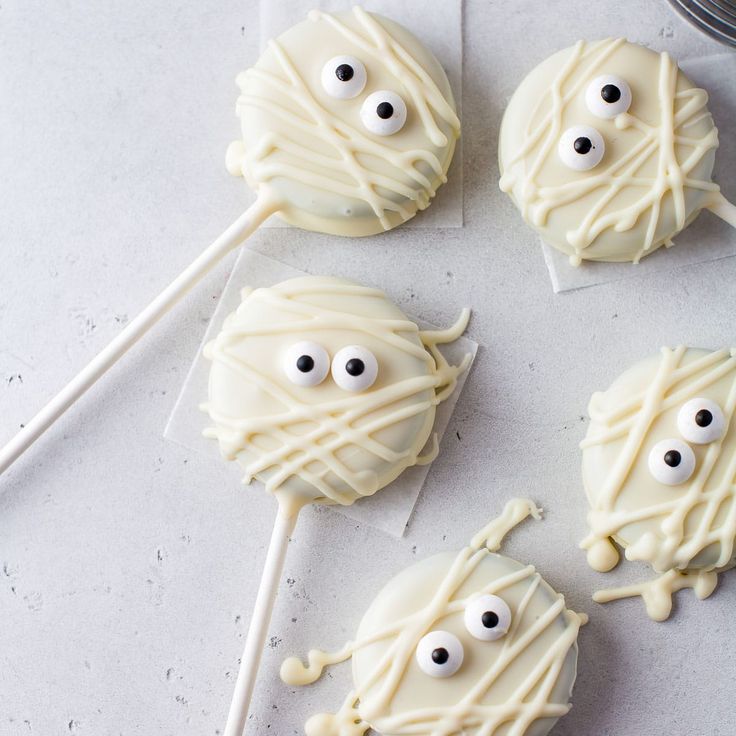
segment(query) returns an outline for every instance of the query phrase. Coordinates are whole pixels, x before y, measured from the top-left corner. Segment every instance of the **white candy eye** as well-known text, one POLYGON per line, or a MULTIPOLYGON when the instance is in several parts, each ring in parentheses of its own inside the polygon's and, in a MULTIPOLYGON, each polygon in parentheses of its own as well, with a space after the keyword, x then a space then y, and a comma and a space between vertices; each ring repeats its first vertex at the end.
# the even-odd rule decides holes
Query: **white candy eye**
POLYGON ((332 376, 339 387, 347 391, 358 392, 368 389, 376 380, 378 372, 378 364, 374 354, 362 346, 348 346, 340 350, 332 360, 332 376))
POLYGON ((419 641, 416 651, 416 659, 421 670, 429 676, 437 678, 446 678, 455 674, 462 665, 464 657, 463 645, 455 635, 445 631, 437 630, 427 634, 419 641))
POLYGON ((390 91, 378 91, 369 95, 365 100, 361 109, 361 119, 365 127, 371 132, 377 135, 386 136, 392 135, 402 129, 406 121, 407 113, 406 104, 398 94, 390 91))
POLYGON ((568 128, 561 136, 558 146, 558 154, 563 163, 571 169, 578 171, 588 171, 599 164, 605 154, 605 143, 600 133, 593 127, 580 125, 568 128))
POLYGON ((327 352, 321 345, 308 341, 304 341, 292 345, 286 352, 284 356, 283 368, 288 378, 293 384, 303 387, 311 387, 320 384, 326 377, 330 369, 330 360, 327 352))
POLYGON ((631 89, 625 80, 615 75, 601 75, 593 80, 587 88, 585 98, 587 107, 591 113, 597 117, 605 119, 611 119, 622 113, 628 111, 632 101, 631 89))
POLYGON ((323 66, 321 77, 322 86, 329 96, 338 99, 352 99, 359 95, 366 85, 367 75, 365 67, 361 61, 354 57, 345 55, 334 57, 323 66))
POLYGON ((718 404, 705 398, 694 398, 685 403, 678 412, 677 424, 679 432, 689 442, 696 444, 707 444, 719 439, 723 436, 726 426, 726 422, 723 412, 718 404))
POLYGON ((494 595, 487 594, 471 600, 466 607, 464 614, 464 620, 467 631, 475 638, 484 641, 493 641, 501 638, 506 635, 511 624, 511 612, 509 607, 503 599, 494 595))
POLYGON ((657 443, 649 453, 648 464, 651 475, 660 483, 673 486, 682 484, 688 480, 694 472, 696 460, 693 451, 688 444, 678 439, 666 439, 657 443))

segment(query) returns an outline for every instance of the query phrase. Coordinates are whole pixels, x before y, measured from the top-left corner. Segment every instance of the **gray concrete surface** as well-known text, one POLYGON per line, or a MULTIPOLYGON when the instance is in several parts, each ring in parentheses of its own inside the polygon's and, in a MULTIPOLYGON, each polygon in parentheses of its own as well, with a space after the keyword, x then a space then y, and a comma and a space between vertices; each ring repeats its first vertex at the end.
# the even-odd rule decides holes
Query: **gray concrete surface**
MULTIPOLYGON (((316 645, 335 646, 351 635, 365 607, 386 578, 424 555, 458 547, 513 494, 529 494, 548 510, 544 523, 529 523, 514 533, 505 551, 534 564, 574 607, 592 614, 583 634, 573 712, 559 723, 554 736, 731 735, 736 711, 730 683, 736 674, 732 631, 736 575, 728 575, 706 603, 683 591, 669 623, 650 623, 639 600, 599 606, 589 600, 596 586, 637 579, 649 572, 634 564, 605 577, 590 571, 576 544, 586 530, 577 445, 584 433, 586 400, 630 363, 666 344, 732 345, 736 258, 689 266, 559 295, 553 294, 538 241, 497 187, 496 140, 503 107, 525 72, 548 54, 580 38, 621 34, 683 58, 725 50, 682 22, 663 0, 517 0, 506 2, 466 0, 464 45, 465 227, 436 232, 407 229, 352 243, 301 231, 263 230, 251 246, 306 271, 339 274, 380 284, 409 312, 443 324, 468 302, 476 309, 469 333, 482 347, 404 539, 393 538, 326 510, 307 510, 293 539, 248 733, 299 734, 307 714, 337 706, 350 683, 348 666, 317 686, 294 693, 276 678, 281 658, 316 645)), ((0 481, 0 736, 190 736, 217 733, 223 726, 274 508, 266 494, 234 485, 229 470, 163 440, 163 429, 233 260, 218 270, 0 481)), ((257 55, 259 23, 255 2, 108 2, 4 0, 0 7, 0 248, 0 441, 4 440, 242 209, 243 190, 223 169, 223 152, 236 131, 233 78, 257 55)))

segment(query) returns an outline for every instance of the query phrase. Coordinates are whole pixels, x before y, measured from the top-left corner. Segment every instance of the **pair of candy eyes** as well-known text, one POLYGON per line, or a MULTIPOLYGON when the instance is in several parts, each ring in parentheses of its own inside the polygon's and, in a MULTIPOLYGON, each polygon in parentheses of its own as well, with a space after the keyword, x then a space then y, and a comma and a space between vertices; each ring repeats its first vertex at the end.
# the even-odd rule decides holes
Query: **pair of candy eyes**
MULTIPOLYGON (((395 91, 381 90, 369 94, 364 101, 360 113, 362 124, 372 133, 382 136, 389 136, 401 130, 406 122, 407 108, 403 99, 395 91)), ((336 99, 352 99, 361 94, 367 82, 367 74, 365 66, 360 60, 352 56, 343 55, 334 57, 323 66, 321 77, 322 85, 327 94, 336 99)))
MULTIPOLYGON (((439 630, 428 632, 418 643, 415 656, 421 671, 432 677, 445 678, 453 675, 461 668, 464 658, 464 648, 459 638, 450 632, 439 630)), ((507 634, 512 618, 510 608, 503 599, 494 595, 486 594, 478 597, 469 602, 464 611, 464 624, 468 633, 476 639, 487 642, 498 640, 507 634)))
POLYGON ((721 438, 726 431, 726 421, 722 409, 714 402, 704 398, 695 398, 685 403, 678 412, 677 424, 679 432, 686 441, 675 438, 662 440, 654 445, 649 454, 648 463, 650 474, 660 483, 673 486, 682 484, 690 478, 695 470, 696 460, 694 453, 689 443, 702 445, 711 443, 721 438))
MULTIPOLYGON (((562 162, 568 167, 577 171, 588 171, 599 164, 605 154, 605 142, 600 132, 595 127, 584 125, 576 125, 565 130, 558 143, 558 154, 562 162)), ((611 119, 622 113, 627 112, 632 102, 632 94, 628 83, 623 79, 614 75, 601 75, 593 80, 586 90, 585 99, 588 110, 598 118, 611 119)))
POLYGON ((323 382, 329 372, 338 386, 346 391, 357 392, 363 391, 372 386, 378 376, 378 363, 372 352, 364 347, 355 345, 342 348, 336 354, 332 360, 323 346, 313 342, 303 341, 293 345, 285 352, 283 360, 283 369, 288 379, 294 384, 301 387, 313 387, 323 382))

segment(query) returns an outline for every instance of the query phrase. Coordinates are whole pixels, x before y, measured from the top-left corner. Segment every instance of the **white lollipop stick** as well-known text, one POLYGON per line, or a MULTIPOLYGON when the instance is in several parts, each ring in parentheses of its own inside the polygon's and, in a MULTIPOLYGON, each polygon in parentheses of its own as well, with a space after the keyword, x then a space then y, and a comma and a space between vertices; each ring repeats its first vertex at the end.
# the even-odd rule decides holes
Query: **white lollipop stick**
POLYGON ((293 531, 297 520, 297 514, 287 515, 280 509, 276 518, 268 551, 240 665, 239 672, 223 736, 242 736, 258 671, 280 579, 282 574, 289 538, 293 531))
POLYGON ((260 194, 255 203, 250 207, 134 319, 13 437, 0 451, 0 475, 106 372, 198 282, 226 255, 242 243, 272 214, 279 209, 280 204, 269 194, 260 194))
POLYGON ((733 227, 736 227, 736 206, 730 202, 719 192, 710 206, 709 209, 715 214, 733 227))

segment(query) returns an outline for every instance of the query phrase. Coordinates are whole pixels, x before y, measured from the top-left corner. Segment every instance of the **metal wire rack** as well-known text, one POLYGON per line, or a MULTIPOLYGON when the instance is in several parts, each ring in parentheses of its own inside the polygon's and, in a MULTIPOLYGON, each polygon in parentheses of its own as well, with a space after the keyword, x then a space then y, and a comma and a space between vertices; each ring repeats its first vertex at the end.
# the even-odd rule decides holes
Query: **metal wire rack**
POLYGON ((671 4, 690 22, 705 32, 723 43, 736 47, 736 0, 670 0, 671 4))

